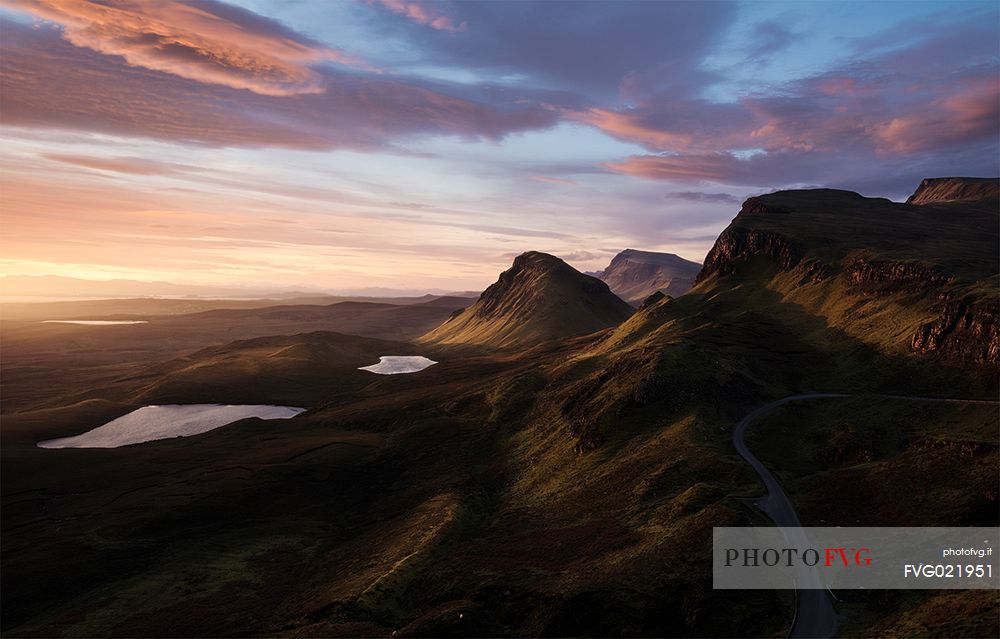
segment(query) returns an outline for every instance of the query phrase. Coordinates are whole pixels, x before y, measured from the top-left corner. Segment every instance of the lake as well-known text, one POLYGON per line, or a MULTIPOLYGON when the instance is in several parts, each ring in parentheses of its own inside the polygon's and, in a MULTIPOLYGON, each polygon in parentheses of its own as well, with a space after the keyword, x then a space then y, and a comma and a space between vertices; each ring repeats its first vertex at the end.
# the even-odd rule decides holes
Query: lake
POLYGON ((41 448, 111 448, 157 440, 195 435, 215 429, 245 418, 256 417, 263 419, 288 419, 304 412, 304 408, 266 405, 189 404, 185 405, 153 405, 140 408, 80 435, 43 441, 36 445, 41 448))
POLYGON ((360 367, 359 370, 363 370, 378 374, 386 375, 412 373, 417 372, 437 363, 431 359, 421 356, 381 356, 379 363, 364 367, 360 367))

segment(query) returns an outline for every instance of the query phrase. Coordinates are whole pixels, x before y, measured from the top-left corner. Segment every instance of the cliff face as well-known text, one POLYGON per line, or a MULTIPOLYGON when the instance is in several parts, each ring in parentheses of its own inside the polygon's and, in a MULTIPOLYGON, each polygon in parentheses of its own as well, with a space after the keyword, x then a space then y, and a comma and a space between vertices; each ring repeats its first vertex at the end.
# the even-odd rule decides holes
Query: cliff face
MULTIPOLYGON (((995 368, 1000 361, 1000 312, 991 278, 999 272, 996 202, 999 181, 995 179, 943 178, 924 180, 906 205, 861 196, 855 193, 829 190, 787 191, 748 199, 731 225, 719 237, 707 257, 696 282, 717 279, 717 287, 742 280, 751 262, 769 265, 775 275, 792 272, 803 277, 782 278, 784 289, 832 280, 820 296, 825 300, 824 319, 863 340, 896 340, 897 346, 881 342, 884 348, 904 348, 917 353, 934 355, 959 366, 995 368), (876 337, 867 316, 873 314, 902 328, 909 323, 911 333, 891 329, 876 337), (891 319, 886 308, 898 308, 898 318, 891 319), (913 319, 922 316, 936 318, 919 324, 913 319), (908 334, 906 344, 897 340, 908 334), (950 215, 941 215, 945 205, 950 215)), ((795 288, 784 292, 795 295, 795 288)))
POLYGON ((953 359, 994 366, 1000 362, 1000 306, 996 303, 978 303, 962 300, 947 302, 942 305, 939 318, 919 327, 912 336, 910 345, 914 351, 922 353, 941 353, 953 359))
POLYGON ((950 360, 981 365, 1000 363, 1000 310, 997 303, 964 296, 954 292, 952 285, 956 283, 955 277, 917 263, 907 262, 886 262, 857 257, 850 265, 845 273, 854 290, 864 295, 876 297, 907 293, 916 304, 920 304, 919 296, 924 295, 926 300, 937 300, 929 306, 938 318, 917 328, 910 339, 910 348, 915 352, 941 355, 950 360))
POLYGON ((877 297, 901 293, 917 296, 932 293, 927 299, 937 300, 929 308, 939 316, 934 321, 923 324, 913 332, 909 346, 914 352, 939 354, 950 360, 983 365, 1000 363, 1000 308, 997 303, 965 296, 952 290, 957 278, 918 263, 906 262, 886 262, 857 257, 846 271, 846 275, 856 291, 864 295, 877 297))
POLYGON ((997 199, 1000 195, 1000 179, 993 178, 946 177, 924 179, 914 193, 907 199, 907 204, 921 205, 952 202, 980 202, 997 199))
POLYGON ((758 255, 766 256, 781 270, 789 270, 795 267, 802 259, 797 248, 786 238, 775 232, 741 228, 730 228, 722 233, 707 256, 703 268, 696 278, 696 282, 703 281, 712 275, 731 275, 737 272, 739 265, 758 255))
POLYGON ((883 292, 916 291, 931 287, 938 287, 954 281, 954 277, 915 262, 892 262, 861 256, 852 260, 846 269, 847 277, 851 284, 864 293, 872 294, 883 292))

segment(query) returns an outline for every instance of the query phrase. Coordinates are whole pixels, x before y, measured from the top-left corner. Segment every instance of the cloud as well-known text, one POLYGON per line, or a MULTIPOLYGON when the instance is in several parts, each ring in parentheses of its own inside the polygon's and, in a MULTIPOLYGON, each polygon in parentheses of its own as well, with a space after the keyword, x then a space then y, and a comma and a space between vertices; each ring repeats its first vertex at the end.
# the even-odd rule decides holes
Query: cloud
POLYGON ((407 42, 406 58, 397 64, 454 69, 527 85, 586 95, 593 99, 616 99, 621 91, 652 82, 679 91, 697 93, 711 76, 699 64, 735 15, 736 4, 731 2, 455 2, 447 4, 447 12, 432 8, 446 5, 401 1, 391 3, 418 7, 430 16, 448 16, 449 23, 458 30, 426 29, 422 20, 382 20, 380 24, 385 39, 407 42))
POLYGON ((792 31, 780 23, 773 21, 766 21, 755 24, 751 31, 751 42, 747 52, 748 57, 753 60, 768 57, 801 39, 802 35, 792 31))
POLYGON ((563 185, 576 185, 577 183, 575 180, 566 178, 560 178, 543 175, 538 175, 536 176, 532 176, 532 179, 542 182, 563 185))
POLYGON ((995 77, 969 79, 952 94, 940 97, 913 111, 894 118, 874 128, 875 135, 883 143, 882 150, 895 153, 912 153, 954 144, 973 143, 977 140, 996 138, 1000 116, 1000 84, 995 77))
POLYGON ((247 90, 263 95, 284 96, 324 92, 323 77, 309 66, 326 61, 371 70, 370 66, 355 57, 319 44, 292 31, 279 23, 242 9, 211 0, 161 0, 151 3, 128 0, 112 3, 89 0, 3 0, 3 4, 61 26, 63 37, 76 46, 123 58, 129 65, 168 73, 196 81, 247 90))
POLYGON ((564 254, 559 257, 565 261, 577 261, 581 262, 598 260, 603 259, 609 259, 605 255, 583 250, 579 250, 564 254))
POLYGON ((466 22, 456 24, 453 19, 436 9, 428 2, 422 2, 414 0, 369 0, 369 4, 379 4, 394 13, 402 15, 418 24, 430 27, 437 30, 451 32, 457 32, 466 30, 466 22))
POLYGON ((996 175, 1000 170, 997 163, 998 149, 994 146, 957 147, 949 150, 940 149, 935 152, 883 156, 864 151, 846 151, 842 153, 827 153, 812 151, 796 151, 765 153, 743 158, 727 153, 659 155, 636 155, 608 164, 609 169, 625 174, 652 180, 660 180, 678 183, 720 183, 753 187, 761 191, 789 188, 813 188, 819 186, 852 190, 863 194, 897 198, 909 195, 922 178, 949 175, 996 175))
POLYGON ((137 157, 118 157, 106 158, 54 153, 47 153, 42 156, 50 160, 96 170, 136 175, 173 175, 197 170, 197 167, 175 163, 164 162, 137 157))
POLYGON ((676 199, 699 202, 734 204, 739 204, 740 200, 736 196, 726 193, 709 193, 689 191, 683 191, 681 192, 672 192, 665 195, 666 199, 676 199))
MULTIPOLYGON (((4 63, 0 72, 0 105, 6 125, 74 130, 215 146, 278 147, 312 150, 347 148, 361 150, 388 149, 407 137, 430 134, 456 136, 467 139, 500 140, 509 132, 546 128, 557 122, 557 113, 519 94, 505 96, 488 95, 489 99, 465 97, 442 86, 416 84, 389 77, 341 72, 334 69, 319 70, 326 92, 279 97, 243 91, 217 84, 209 84, 130 65, 120 58, 74 47, 49 28, 34 29, 12 22, 3 22, 4 63)), ((471 95, 476 87, 464 89, 471 95)))
POLYGON ((617 110, 597 107, 575 112, 567 110, 566 117, 574 121, 593 126, 619 140, 635 143, 654 151, 713 151, 729 149, 746 143, 745 131, 753 127, 756 121, 753 114, 743 105, 736 103, 714 103, 706 100, 680 98, 669 95, 659 95, 648 98, 636 106, 617 110))
POLYGON ((652 94, 623 109, 594 108, 567 113, 568 118, 594 126, 617 139, 641 145, 651 152, 604 164, 609 169, 645 178, 686 182, 712 181, 731 184, 769 186, 850 182, 852 175, 862 182, 895 166, 904 167, 908 175, 919 166, 926 176, 956 173, 958 160, 975 174, 995 174, 998 170, 996 149, 1000 134, 1000 90, 993 55, 995 44, 985 47, 981 31, 996 32, 995 27, 964 24, 968 44, 950 32, 930 33, 902 50, 896 49, 864 59, 848 61, 829 71, 723 103, 665 93, 652 94))
POLYGON ((755 179, 764 173, 751 170, 755 163, 747 160, 742 160, 729 153, 691 154, 631 156, 619 162, 610 162, 605 165, 612 170, 642 178, 679 181, 722 181, 744 183, 747 178, 755 179))

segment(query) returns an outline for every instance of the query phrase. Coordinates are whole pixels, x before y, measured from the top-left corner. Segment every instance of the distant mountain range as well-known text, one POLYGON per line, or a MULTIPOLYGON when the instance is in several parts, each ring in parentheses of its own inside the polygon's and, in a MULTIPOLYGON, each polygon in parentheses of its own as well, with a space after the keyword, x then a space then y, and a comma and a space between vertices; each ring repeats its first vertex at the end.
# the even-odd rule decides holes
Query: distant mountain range
POLYGON ((628 317, 633 309, 613 293, 604 282, 579 272, 557 257, 539 252, 527 252, 515 258, 512 267, 501 274, 497 282, 486 289, 475 303, 452 317, 441 326, 423 337, 423 341, 435 344, 466 344, 496 347, 526 346, 557 338, 589 333, 616 325, 628 317))
POLYGON ((591 274, 605 282, 616 295, 633 304, 637 305, 651 295, 657 292, 674 297, 684 294, 691 288, 702 266, 673 254, 626 249, 614 257, 607 268, 600 272, 591 274))
POLYGON ((49 275, 32 276, 24 275, 0 276, 0 297, 78 298, 187 297, 261 298, 298 297, 309 295, 300 291, 282 291, 244 288, 240 287, 180 284, 158 281, 141 281, 129 279, 97 280, 49 275))
POLYGON ((383 298, 453 295, 467 297, 478 293, 465 291, 458 292, 439 289, 404 289, 380 287, 372 287, 349 289, 293 289, 179 284, 160 281, 143 281, 128 279, 96 280, 50 275, 31 276, 16 275, 0 277, 0 297, 16 298, 20 301, 30 301, 34 298, 51 300, 58 299, 115 299, 161 297, 211 299, 225 298, 242 299, 280 299, 307 298, 325 295, 383 298))

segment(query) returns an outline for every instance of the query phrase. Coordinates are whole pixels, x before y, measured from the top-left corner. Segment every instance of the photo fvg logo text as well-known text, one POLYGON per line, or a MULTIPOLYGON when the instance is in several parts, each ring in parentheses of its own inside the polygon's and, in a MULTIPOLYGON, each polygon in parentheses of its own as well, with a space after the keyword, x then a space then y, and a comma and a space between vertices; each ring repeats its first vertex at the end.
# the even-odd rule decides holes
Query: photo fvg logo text
POLYGON ((741 561, 744 567, 755 567, 761 565, 773 567, 783 562, 786 567, 793 567, 798 563, 812 567, 819 565, 830 567, 841 564, 845 567, 858 566, 870 566, 872 562, 871 549, 867 547, 857 548, 829 547, 818 550, 813 548, 802 549, 785 547, 783 548, 725 548, 726 561, 725 566, 730 567, 741 561))
POLYGON ((713 587, 717 589, 841 589, 864 588, 902 589, 941 588, 945 589, 1000 588, 1000 579, 993 550, 1000 545, 1000 528, 958 528, 884 527, 859 528, 821 527, 814 528, 748 527, 713 528, 713 587))

